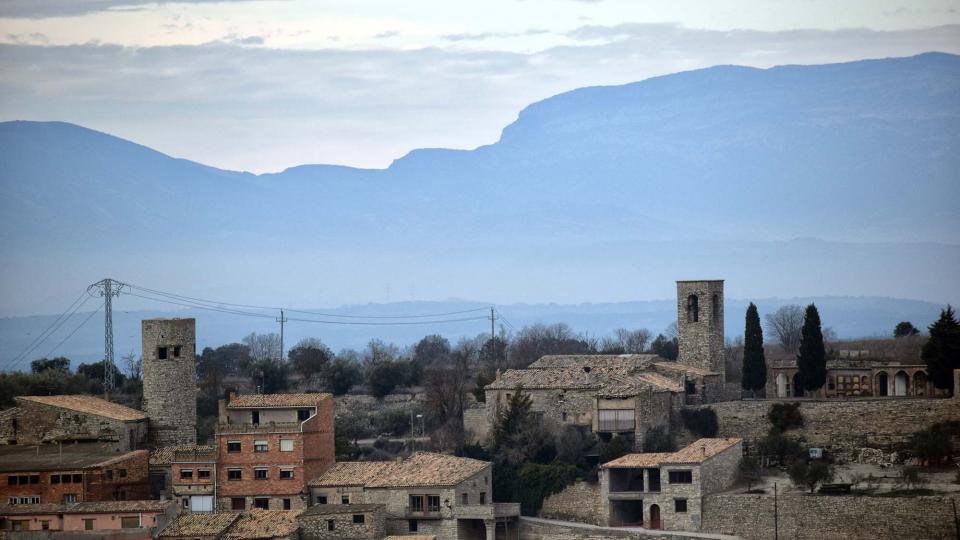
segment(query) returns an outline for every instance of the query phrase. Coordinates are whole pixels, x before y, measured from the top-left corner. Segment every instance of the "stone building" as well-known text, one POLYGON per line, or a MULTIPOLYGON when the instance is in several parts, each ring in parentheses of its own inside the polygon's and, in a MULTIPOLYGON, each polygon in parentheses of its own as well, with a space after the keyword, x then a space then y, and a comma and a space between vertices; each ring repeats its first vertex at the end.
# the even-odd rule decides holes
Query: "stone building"
POLYGON ((323 504, 312 506, 298 515, 302 540, 325 540, 329 539, 356 540, 380 540, 386 535, 385 520, 385 506, 381 504, 323 504))
POLYGON ((138 500, 126 501, 0 505, 0 531, 33 533, 29 538, 36 540, 55 537, 56 533, 75 532, 87 535, 96 533, 100 537, 114 537, 126 540, 150 539, 176 515, 175 504, 170 501, 138 500))
POLYGON ((724 280, 719 280, 677 281, 677 325, 679 345, 679 363, 699 368, 705 371, 719 373, 724 378, 724 280))
POLYGON ((28 445, 49 443, 98 442, 111 442, 120 451, 128 451, 146 447, 148 432, 148 420, 146 415, 140 411, 93 396, 85 395, 57 395, 53 396, 19 396, 15 398, 17 405, 0 413, 0 444, 28 445))
POLYGON ((701 503, 704 496, 727 489, 735 483, 743 452, 741 438, 704 438, 676 452, 668 453, 641 453, 629 454, 602 465, 600 474, 601 488, 601 514, 607 517, 609 526, 640 526, 648 528, 682 531, 699 531, 701 527, 701 503))
POLYGON ((150 420, 150 437, 155 446, 196 444, 196 341, 195 318, 182 319, 154 319, 142 321, 143 401, 145 411, 150 420))
POLYGON ((384 506, 386 533, 391 534, 433 534, 440 540, 472 539, 493 540, 498 531, 515 533, 518 525, 519 503, 493 503, 491 464, 483 461, 427 452, 418 452, 401 461, 337 463, 325 473, 310 482, 311 501, 318 505, 331 504, 375 504, 384 506))
POLYGON ((182 445, 184 446, 165 447, 151 452, 150 459, 151 492, 154 497, 172 498, 177 501, 181 512, 212 512, 216 509, 214 499, 217 489, 217 452, 215 446, 199 445, 182 445))
POLYGON ((149 476, 148 453, 145 449, 128 452, 118 451, 115 445, 107 443, 79 443, 74 444, 27 446, 13 445, 0 447, 0 501, 15 504, 63 503, 147 499, 149 495, 149 476))
POLYGON ((332 395, 323 393, 302 394, 269 394, 231 395, 228 402, 220 401, 220 416, 215 436, 217 457, 217 503, 220 510, 240 511, 253 508, 277 510, 296 510, 306 507, 306 480, 322 474, 334 461, 334 401, 332 395))
POLYGON ((295 512, 261 510, 257 509, 240 513, 230 512, 223 512, 188 514, 181 514, 158 534, 158 538, 165 540, 299 540, 300 534, 295 512))
POLYGON ((798 386, 796 377, 798 371, 796 360, 769 361, 766 391, 768 397, 893 397, 948 397, 949 391, 935 388, 929 378, 926 365, 918 361, 862 357, 850 358, 828 359, 826 384, 815 392, 804 393, 798 386))

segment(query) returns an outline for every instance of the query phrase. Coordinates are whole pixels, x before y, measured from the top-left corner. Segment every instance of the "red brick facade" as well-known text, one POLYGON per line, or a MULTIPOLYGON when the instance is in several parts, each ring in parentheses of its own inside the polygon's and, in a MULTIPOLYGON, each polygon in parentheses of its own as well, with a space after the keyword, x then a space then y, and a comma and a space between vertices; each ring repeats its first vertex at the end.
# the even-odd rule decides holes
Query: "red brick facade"
POLYGON ((0 473, 0 503, 12 503, 12 498, 17 497, 16 504, 33 503, 36 496, 40 503, 82 502, 145 499, 149 498, 149 476, 148 453, 144 449, 124 454, 116 458, 87 466, 70 468, 29 471, 4 472, 0 473))

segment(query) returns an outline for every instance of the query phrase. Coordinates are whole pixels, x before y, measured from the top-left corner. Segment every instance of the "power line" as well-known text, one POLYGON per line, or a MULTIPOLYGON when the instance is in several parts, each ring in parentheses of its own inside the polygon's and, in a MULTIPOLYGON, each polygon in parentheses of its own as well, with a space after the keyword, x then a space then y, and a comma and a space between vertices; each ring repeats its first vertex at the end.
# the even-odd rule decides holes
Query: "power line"
MULTIPOLYGON (((93 311, 69 334, 63 339, 52 349, 48 352, 46 356, 49 357, 62 345, 69 339, 82 327, 93 317, 93 315, 97 314, 104 305, 102 305, 93 311)), ((105 380, 107 375, 106 366, 105 367, 105 380)))
POLYGON ((18 363, 26 358, 37 348, 65 324, 69 318, 79 310, 91 297, 84 292, 62 313, 43 331, 16 357, 7 363, 6 367, 18 363))

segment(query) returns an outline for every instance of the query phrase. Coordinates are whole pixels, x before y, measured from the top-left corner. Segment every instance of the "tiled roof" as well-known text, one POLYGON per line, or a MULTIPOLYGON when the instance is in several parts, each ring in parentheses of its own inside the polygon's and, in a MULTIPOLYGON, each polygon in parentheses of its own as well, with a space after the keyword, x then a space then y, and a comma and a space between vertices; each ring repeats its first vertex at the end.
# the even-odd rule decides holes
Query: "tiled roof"
POLYGON ((252 540, 285 537, 294 533, 299 529, 299 524, 296 518, 299 512, 255 509, 242 514, 240 518, 234 522, 227 532, 225 538, 237 540, 252 540))
POLYGON ((315 487, 356 486, 363 486, 379 477, 387 475, 391 469, 399 464, 395 461, 367 461, 363 462, 342 462, 336 463, 322 475, 310 481, 309 485, 315 487))
POLYGON ((314 487, 363 486, 369 488, 409 487, 420 486, 453 486, 478 473, 491 464, 484 461, 428 452, 417 452, 402 461, 376 462, 343 462, 335 464, 331 469, 308 484, 314 487))
POLYGON ((0 472, 37 471, 77 471, 81 469, 94 466, 123 457, 131 457, 141 453, 146 457, 147 452, 143 450, 128 452, 119 452, 116 443, 72 443, 70 444, 11 445, 0 445, 0 472))
POLYGON ((158 448, 151 452, 150 457, 150 465, 169 465, 175 462, 194 462, 214 460, 216 459, 215 447, 208 445, 179 445, 177 446, 169 446, 158 448))
POLYGON ((299 516, 301 519, 306 517, 315 516, 322 516, 342 514, 373 513, 385 510, 385 505, 381 504, 316 504, 303 511, 299 516))
POLYGON ((134 421, 148 419, 143 412, 90 395, 58 395, 56 396, 19 396, 17 399, 76 411, 122 421, 134 421))
POLYGON ((521 386, 526 389, 599 389, 607 380, 608 374, 613 371, 618 371, 623 374, 628 373, 624 370, 574 368, 530 369, 511 369, 501 373, 497 379, 485 388, 490 389, 497 389, 508 390, 521 386))
POLYGON ((159 537, 185 537, 216 536, 221 534, 240 517, 240 513, 224 512, 215 513, 185 513, 180 515, 159 533, 159 537))
POLYGON ((385 537, 385 540, 436 540, 437 537, 434 535, 392 535, 385 537))
POLYGON ((652 362, 664 359, 654 354, 628 354, 612 355, 596 354, 594 355, 546 355, 529 365, 527 369, 544 369, 582 367, 586 366, 595 367, 610 367, 642 369, 652 362))
POLYGON ((294 394, 250 394, 233 396, 228 403, 228 408, 262 408, 309 407, 315 407, 319 401, 326 399, 332 399, 332 395, 328 393, 296 393, 294 394))
POLYGON ((695 376, 701 376, 716 375, 719 373, 683 364, 679 362, 664 361, 651 364, 655 369, 660 369, 671 372, 680 373, 684 373, 695 376))
POLYGON ((741 438, 702 438, 676 452, 666 453, 631 453, 601 465, 605 468, 623 468, 654 467, 663 464, 698 464, 723 451, 728 449, 741 442, 741 438))
POLYGON ((17 505, 0 505, 0 515, 64 513, 65 514, 153 512, 163 512, 177 503, 171 500, 130 500, 128 501, 110 501, 67 503, 52 503, 17 505))

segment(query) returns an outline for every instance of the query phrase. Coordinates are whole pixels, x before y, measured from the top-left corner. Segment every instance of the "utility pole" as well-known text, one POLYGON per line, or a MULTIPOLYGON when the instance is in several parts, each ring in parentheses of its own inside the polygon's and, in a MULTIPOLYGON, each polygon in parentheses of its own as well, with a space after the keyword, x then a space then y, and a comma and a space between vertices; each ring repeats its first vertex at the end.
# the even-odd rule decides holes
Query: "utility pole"
POLYGON ((284 313, 283 309, 280 309, 280 318, 275 320, 280 323, 280 356, 279 360, 282 362, 284 358, 284 324, 289 320, 284 317, 284 313))
POLYGON ((87 290, 91 294, 96 294, 104 298, 104 310, 105 314, 104 325, 104 393, 106 400, 115 388, 115 371, 112 316, 112 297, 119 295, 124 284, 110 278, 106 278, 89 286, 87 290))
POLYGON ((778 483, 774 482, 774 507, 775 529, 775 540, 778 540, 778 511, 777 488, 777 484, 778 483))
POLYGON ((493 342, 495 338, 495 311, 492 305, 490 309, 491 333, 491 354, 493 354, 493 346, 494 346, 493 342))

